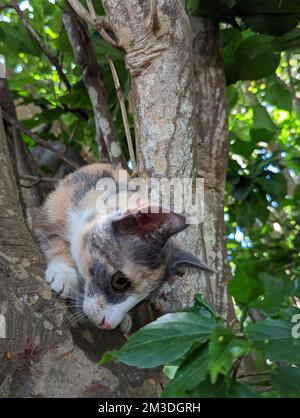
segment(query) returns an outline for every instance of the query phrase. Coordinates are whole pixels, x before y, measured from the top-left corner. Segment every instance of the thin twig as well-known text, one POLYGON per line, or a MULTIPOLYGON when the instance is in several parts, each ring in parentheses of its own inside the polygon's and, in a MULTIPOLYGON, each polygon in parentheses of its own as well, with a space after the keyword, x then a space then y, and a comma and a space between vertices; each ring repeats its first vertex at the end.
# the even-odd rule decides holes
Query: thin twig
POLYGON ((75 169, 80 168, 79 164, 64 156, 64 154, 56 149, 53 145, 50 144, 45 140, 35 133, 27 129, 19 123, 18 122, 17 120, 13 118, 9 115, 2 109, 2 114, 5 120, 6 120, 13 126, 33 139, 40 146, 48 149, 54 153, 62 160, 70 166, 75 169))
POLYGON ((110 66, 113 78, 118 99, 121 109, 122 117, 125 130, 126 137, 129 151, 130 159, 132 163, 132 167, 133 175, 139 174, 138 173, 137 165, 133 146, 132 139, 129 126, 125 103, 123 92, 121 88, 118 76, 114 65, 112 60, 110 56, 107 56, 108 61, 110 66))
POLYGON ((88 10, 93 20, 97 19, 96 13, 94 8, 92 0, 86 0, 87 6, 88 6, 88 10))
POLYGON ((46 182, 55 183, 61 180, 60 179, 60 178, 55 177, 39 176, 29 175, 25 174, 21 174, 19 175, 20 179, 27 180, 37 180, 41 182, 46 182))
POLYGON ((100 17, 96 15, 94 8, 90 1, 87 0, 88 10, 77 0, 68 0, 69 3, 76 12, 83 20, 96 28, 99 32, 102 37, 110 44, 114 47, 123 51, 123 47, 116 41, 112 38, 110 36, 107 32, 107 30, 112 30, 108 24, 105 20, 100 17))
POLYGON ((262 376, 266 376, 270 375, 270 372, 268 371, 264 372, 256 373, 243 374, 238 376, 238 379, 242 379, 251 377, 262 376))
POLYGON ((13 0, 13 2, 11 5, 19 16, 23 23, 26 28, 37 45, 41 50, 47 57, 52 64, 56 69, 58 73, 60 78, 65 85, 68 91, 71 91, 71 85, 60 64, 56 56, 54 56, 43 42, 42 38, 36 30, 32 27, 30 22, 28 18, 24 12, 20 8, 18 4, 17 0, 13 0))
POLYGON ((51 177, 36 176, 30 175, 20 174, 22 175, 19 175, 20 180, 33 180, 33 182, 29 185, 21 184, 21 187, 26 188, 31 188, 36 186, 42 182, 55 183, 56 183, 60 180, 59 178, 51 177))

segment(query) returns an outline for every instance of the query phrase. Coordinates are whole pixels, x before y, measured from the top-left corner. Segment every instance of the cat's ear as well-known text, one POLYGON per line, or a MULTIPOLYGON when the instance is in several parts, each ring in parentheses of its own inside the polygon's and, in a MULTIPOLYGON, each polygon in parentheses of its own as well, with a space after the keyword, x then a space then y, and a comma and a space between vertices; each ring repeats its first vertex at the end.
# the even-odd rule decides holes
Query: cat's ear
POLYGON ((120 219, 113 222, 113 226, 116 233, 120 235, 124 235, 133 234, 155 242, 162 245, 173 235, 182 231, 188 226, 183 216, 170 212, 165 214, 160 207, 149 206, 133 210, 131 210, 120 219))
POLYGON ((189 268, 207 271, 210 272, 216 272, 216 271, 200 260, 194 255, 179 248, 174 248, 172 254, 170 263, 170 267, 171 275, 174 276, 176 275, 181 277, 185 274, 187 269, 189 268))

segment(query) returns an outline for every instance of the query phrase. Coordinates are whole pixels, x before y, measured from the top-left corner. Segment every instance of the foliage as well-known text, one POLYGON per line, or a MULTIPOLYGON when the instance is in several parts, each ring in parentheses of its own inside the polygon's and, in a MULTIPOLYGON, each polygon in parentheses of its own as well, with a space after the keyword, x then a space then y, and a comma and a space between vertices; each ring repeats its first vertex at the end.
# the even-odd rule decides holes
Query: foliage
MULTIPOLYGON (((164 373, 171 379, 163 393, 163 397, 286 397, 300 397, 300 335, 294 339, 292 332, 294 315, 300 314, 300 309, 290 307, 286 304, 268 303, 268 317, 258 322, 252 321, 248 315, 251 306, 261 302, 260 296, 254 299, 249 292, 250 297, 238 305, 243 313, 233 327, 229 327, 197 294, 193 308, 182 312, 164 315, 154 322, 145 326, 130 337, 127 342, 120 350, 108 352, 103 356, 101 364, 116 359, 130 366, 146 368, 164 365, 164 373), (253 372, 248 374, 239 373, 240 364, 249 364, 250 359, 253 372)), ((279 282, 272 286, 275 292, 282 290, 279 282)), ((232 290, 232 295, 236 297, 236 292, 232 290)), ((268 296, 268 289, 263 294, 268 296)), ((264 306, 260 312, 265 312, 264 306)))
MULTIPOLYGON (((219 25, 227 88, 229 119, 230 156, 227 175, 225 213, 229 259, 233 276, 228 288, 235 302, 237 323, 229 328, 198 295, 192 310, 167 315, 148 325, 132 336, 121 350, 110 352, 104 360, 115 359, 137 367, 151 367, 163 365, 166 373, 171 379, 163 396, 225 396, 234 397, 257 396, 299 396, 299 341, 291 336, 292 318, 299 311, 294 306, 300 297, 299 246, 300 242, 300 149, 299 145, 300 131, 300 4, 298 0, 186 0, 187 10, 190 15, 208 18, 219 25), (253 376, 241 378, 237 372, 241 359, 252 362, 253 376), (261 321, 254 320, 253 312, 259 312, 261 321)), ((72 86, 69 92, 60 80, 57 71, 34 42, 13 9, 7 8, 0 12, 0 53, 6 56, 9 84, 23 125, 38 132, 45 140, 60 140, 76 150, 89 162, 98 160, 92 108, 62 22, 62 13, 66 3, 62 0, 32 0, 19 2, 34 29, 39 32, 45 45, 59 60, 72 86), (30 116, 24 116, 24 105, 31 108, 30 116)), ((114 61, 126 98, 130 89, 130 79, 121 53, 106 43, 94 30, 89 29, 100 67, 109 105, 123 149, 128 156, 120 110, 106 57, 109 53, 114 61)), ((24 136, 29 148, 35 148, 35 142, 24 136)), ((105 14, 99 7, 96 12, 105 14)))
MULTIPOLYGON (((292 307, 299 296, 298 248, 300 243, 299 226, 299 147, 297 143, 300 131, 299 112, 300 63, 299 59, 300 41, 298 24, 300 19, 300 7, 296 1, 265 1, 199 1, 191 0, 187 2, 187 10, 192 14, 215 20, 221 25, 220 35, 223 48, 229 110, 230 156, 226 189, 225 219, 228 233, 228 251, 233 273, 228 289, 236 304, 237 323, 231 328, 196 299, 193 314, 187 311, 186 315, 198 315, 198 331, 201 331, 203 317, 208 318, 213 325, 210 335, 204 339, 196 334, 181 356, 172 357, 177 351, 177 335, 155 354, 155 338, 159 338, 174 326, 175 314, 170 314, 138 331, 120 350, 111 352, 104 359, 116 359, 135 366, 150 367, 146 352, 153 353, 152 364, 163 365, 166 373, 171 379, 164 392, 163 396, 218 397, 279 397, 284 396, 299 397, 299 340, 292 336, 293 316, 300 312, 297 308, 292 307), (239 365, 251 362, 251 376, 240 377, 239 365), (260 321, 254 321, 253 313, 259 313, 260 321), (136 345, 137 340, 144 341, 142 346, 136 345), (165 324, 162 332, 160 321, 165 324), (162 355, 171 355, 167 360, 162 355)), ((184 325, 180 325, 180 339, 186 339, 190 333, 189 320, 185 318, 184 325)))
MULTIPOLYGON (((22 24, 18 15, 13 9, 8 8, 0 13, 0 53, 5 56, 8 71, 9 85, 17 104, 17 109, 21 117, 21 123, 28 128, 36 130, 45 140, 59 140, 67 143, 72 138, 72 145, 88 162, 95 162, 99 160, 93 113, 89 97, 84 86, 79 69, 76 65, 71 45, 64 29, 62 17, 63 10, 66 5, 64 0, 51 1, 37 0, 31 0, 30 2, 24 1, 19 2, 21 8, 28 17, 33 28, 41 36, 45 46, 58 58, 72 86, 71 91, 67 90, 61 81, 55 68, 38 47, 22 24), (22 111, 24 105, 30 105, 34 117, 25 115, 26 120, 22 111)), ((126 98, 129 91, 129 76, 124 64, 123 55, 101 39, 97 32, 92 29, 91 34, 98 61, 101 67, 101 75, 108 98, 109 108, 112 113, 121 145, 125 149, 126 139, 120 109, 106 56, 108 53, 112 57, 126 98)), ((30 145, 34 146, 33 141, 28 141, 30 145)))

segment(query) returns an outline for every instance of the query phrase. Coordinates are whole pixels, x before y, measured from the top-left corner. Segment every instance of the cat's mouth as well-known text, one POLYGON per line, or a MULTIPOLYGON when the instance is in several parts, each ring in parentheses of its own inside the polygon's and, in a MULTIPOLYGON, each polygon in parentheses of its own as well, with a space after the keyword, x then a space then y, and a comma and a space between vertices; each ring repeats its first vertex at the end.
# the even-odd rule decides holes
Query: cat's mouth
POLYGON ((112 328, 112 326, 107 322, 105 316, 102 321, 97 325, 98 327, 99 328, 105 330, 111 330, 112 328))

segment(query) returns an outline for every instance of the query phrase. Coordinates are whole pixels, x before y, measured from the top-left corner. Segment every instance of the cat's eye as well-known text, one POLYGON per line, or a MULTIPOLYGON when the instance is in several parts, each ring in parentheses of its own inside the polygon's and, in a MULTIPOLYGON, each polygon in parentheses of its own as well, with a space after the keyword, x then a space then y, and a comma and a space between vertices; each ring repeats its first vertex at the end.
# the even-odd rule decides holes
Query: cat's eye
POLYGON ((111 283, 112 286, 115 291, 122 292, 126 291, 129 287, 130 286, 130 282, 128 278, 121 272, 116 272, 112 278, 111 283))

